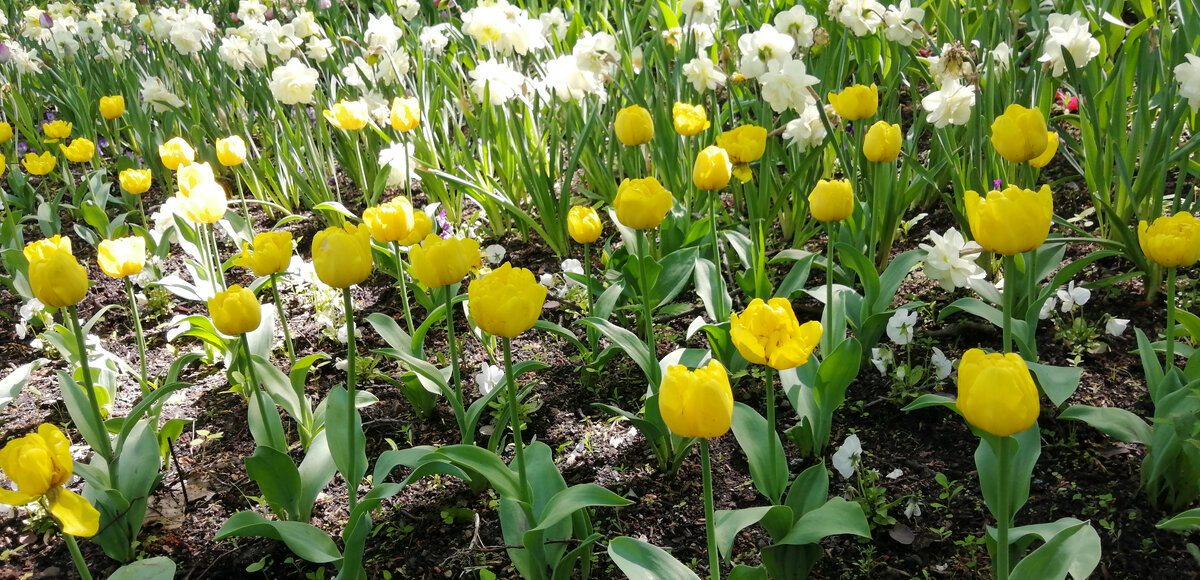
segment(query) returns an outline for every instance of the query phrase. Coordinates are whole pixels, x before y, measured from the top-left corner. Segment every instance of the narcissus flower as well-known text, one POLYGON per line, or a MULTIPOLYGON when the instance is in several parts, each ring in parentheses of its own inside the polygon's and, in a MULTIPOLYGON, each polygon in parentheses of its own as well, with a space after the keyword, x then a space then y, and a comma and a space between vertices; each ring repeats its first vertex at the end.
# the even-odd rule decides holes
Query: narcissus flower
POLYGON ((581 244, 589 244, 595 241, 600 237, 603 227, 599 216, 594 208, 583 206, 573 206, 569 211, 567 219, 568 232, 574 241, 581 244))
POLYGON ((51 152, 47 151, 39 155, 33 152, 28 152, 22 160, 21 164, 30 174, 39 176, 48 174, 56 166, 57 158, 51 152))
POLYGON ((710 127, 710 123, 703 105, 693 105, 680 102, 676 102, 673 106, 672 112, 674 129, 679 134, 685 136, 692 136, 696 135, 710 127))
POLYGON ((398 242, 408 237, 415 225, 415 215, 410 201, 404 197, 398 197, 386 203, 368 208, 363 213, 363 220, 373 239, 382 243, 398 242))
POLYGON ((231 336, 237 336, 257 329, 261 321, 261 305, 252 291, 239 285, 232 285, 224 292, 219 292, 212 298, 207 301, 209 311, 214 327, 223 334, 231 336))
POLYGON ((135 235, 127 237, 102 241, 98 244, 97 253, 97 261, 103 273, 114 278, 122 278, 140 273, 143 269, 146 258, 146 246, 144 237, 135 235))
POLYGON ((315 235, 312 246, 312 252, 314 267, 320 280, 330 286, 337 288, 347 288, 352 285, 361 283, 370 275, 373 264, 370 242, 370 234, 367 228, 346 222, 343 227, 329 227, 315 235))
POLYGON ((959 365, 957 407, 967 421, 975 427, 998 437, 1010 436, 1030 428, 1036 421, 1040 411, 1039 396, 1026 362, 1016 353, 998 353, 986 354, 980 349, 970 349, 963 356, 959 365))
POLYGON ((1014 163, 1021 163, 1035 159, 1044 153, 1048 145, 1048 133, 1043 113, 1038 109, 1030 109, 1016 104, 1007 106, 1004 114, 997 117, 991 126, 991 142, 996 151, 1007 160, 1014 163))
POLYGON ((821 179, 808 197, 810 212, 814 219, 824 222, 840 221, 847 218, 853 213, 854 203, 853 191, 849 180, 827 180, 821 179))
POLYGON ((323 115, 331 124, 340 129, 347 130, 359 130, 367 125, 369 118, 369 112, 366 103, 360 100, 354 101, 343 101, 338 102, 332 109, 324 110, 323 115))
POLYGON ((65 146, 60 144, 60 148, 64 155, 69 161, 77 163, 85 163, 91 161, 95 153, 95 146, 93 142, 85 138, 76 138, 71 142, 70 146, 65 146))
POLYGON ((55 121, 43 124, 42 129, 47 139, 46 143, 52 143, 70 136, 73 127, 71 123, 66 122, 62 120, 55 120, 55 121))
POLYGON ((632 229, 647 229, 657 227, 673 205, 672 195, 653 177, 639 179, 624 179, 620 185, 613 205, 620 223, 632 229))
POLYGON ((819 344, 822 333, 822 325, 816 321, 810 321, 800 325, 788 300, 784 298, 772 298, 768 303, 756 297, 740 316, 734 312, 731 318, 730 333, 733 344, 750 363, 767 365, 777 370, 789 369, 805 364, 813 349, 819 344))
POLYGON ((437 235, 429 234, 419 246, 415 246, 410 250, 411 272, 420 283, 429 288, 437 288, 460 282, 467 274, 482 267, 482 259, 477 240, 450 238, 444 240, 437 235))
POLYGON ((151 182, 151 171, 147 169, 144 170, 130 169, 119 172, 119 180, 121 188, 126 192, 133 195, 139 195, 145 192, 150 188, 151 182))
POLYGON ((713 438, 720 437, 730 430, 733 407, 733 397, 726 370, 715 358, 706 366, 692 371, 681 365, 670 366, 661 384, 658 399, 659 410, 663 420, 672 433, 684 437, 713 438))
POLYGON ((419 104, 416 98, 401 98, 397 97, 392 101, 390 112, 390 121, 393 129, 402 132, 408 132, 418 127, 420 122, 420 109, 419 104))
POLYGON ((972 235, 983 248, 994 253, 1009 256, 1035 249, 1044 243, 1049 232, 1053 215, 1053 202, 1049 185, 1044 185, 1036 192, 1011 185, 1003 191, 991 191, 984 197, 973 191, 966 191, 964 203, 972 235))
POLYGON ((215 223, 223 218, 227 208, 227 197, 224 187, 214 181, 207 181, 192 186, 188 194, 178 196, 185 217, 194 223, 207 224, 215 223))
POLYGON ((744 164, 754 162, 761 158, 765 151, 768 132, 765 128, 753 125, 742 125, 732 130, 724 132, 717 137, 716 145, 727 152, 731 161, 735 164, 744 164))
POLYGON ((41 424, 36 432, 10 441, 0 450, 0 471, 17 486, 17 490, 0 489, 0 502, 17 506, 43 500, 51 515, 62 525, 62 531, 73 536, 90 537, 98 532, 100 514, 85 498, 62 487, 72 476, 73 464, 69 439, 53 424, 41 424))
POLYGON ((237 135, 231 135, 231 136, 217 140, 216 145, 216 149, 218 160, 223 166, 230 167, 239 165, 243 163, 247 157, 247 147, 243 138, 237 135))
POLYGON ((471 315, 479 327, 490 334, 509 338, 513 338, 533 327, 540 315, 548 289, 537 281, 529 269, 511 267, 507 261, 502 266, 471 283, 468 292, 471 315))
POLYGON ((1152 224, 1140 220, 1138 230, 1140 247, 1148 259, 1165 267, 1186 267, 1196 263, 1200 258, 1200 220, 1188 212, 1178 212, 1172 216, 1156 218, 1152 224))
POLYGON ((125 104, 124 97, 120 95, 109 96, 101 97, 99 101, 99 111, 104 118, 110 120, 121 117, 125 111, 125 104))
POLYGON ((14 133, 11 124, 4 122, 0 122, 0 145, 12 139, 14 133))
POLYGON ((727 152, 719 146, 709 146, 698 153, 693 169, 692 178, 694 184, 698 189, 708 191, 720 190, 727 186, 732 177, 733 165, 727 152))
POLYGON ((404 246, 413 246, 419 243, 432 232, 432 221, 424 211, 414 211, 413 215, 414 219, 413 226, 409 234, 398 241, 399 245, 404 246))
POLYGON ((618 139, 622 143, 627 146, 635 146, 647 143, 653 138, 654 132, 653 120, 649 111, 638 105, 633 105, 618 111, 614 124, 614 129, 618 139))
POLYGON ((1059 135, 1054 132, 1048 132, 1047 139, 1047 146, 1041 155, 1029 161, 1030 166, 1037 168, 1043 168, 1052 160, 1056 153, 1060 143, 1059 135))
POLYGON ((49 307, 63 307, 76 305, 85 295, 88 288, 87 270, 73 257, 70 239, 56 235, 55 236, 29 243, 23 250, 23 254, 29 264, 28 275, 31 288, 36 298, 49 307))
POLYGON ((854 85, 845 89, 840 93, 828 93, 827 98, 839 116, 846 121, 853 121, 871 117, 876 113, 878 106, 878 88, 873 84, 869 87, 862 85, 854 85))
POLYGON ((263 232, 255 235, 253 242, 253 251, 244 241, 242 247, 242 255, 235 260, 234 265, 250 268, 256 276, 266 276, 286 271, 291 260, 293 247, 293 238, 291 232, 263 232))
POLYGON ((879 121, 870 127, 864 138, 863 147, 863 152, 866 159, 872 162, 893 162, 898 156, 902 142, 901 126, 897 124, 890 124, 885 121, 879 121))
POLYGON ((195 151, 185 140, 179 137, 175 137, 170 140, 160 145, 158 150, 161 162, 168 170, 175 171, 181 165, 189 164, 193 162, 195 157, 195 151))

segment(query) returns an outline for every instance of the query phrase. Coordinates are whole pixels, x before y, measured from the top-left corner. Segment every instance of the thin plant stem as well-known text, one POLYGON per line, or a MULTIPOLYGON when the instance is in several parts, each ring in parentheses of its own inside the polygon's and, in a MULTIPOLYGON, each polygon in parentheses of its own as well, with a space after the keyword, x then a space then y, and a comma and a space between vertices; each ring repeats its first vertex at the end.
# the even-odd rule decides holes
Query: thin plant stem
POLYGON ((765 443, 769 451, 769 464, 771 467, 769 473, 774 473, 774 466, 778 464, 779 457, 776 452, 777 448, 773 443, 776 436, 777 438, 776 425, 775 394, 774 375, 772 367, 766 367, 765 380, 765 391, 766 417, 767 429, 765 443))
MULTIPOLYGON (((834 257, 835 252, 834 241, 834 224, 831 222, 826 224, 827 238, 826 288, 826 301, 825 305, 826 319, 826 329, 823 335, 825 343, 823 352, 825 356, 835 347, 835 338, 832 333, 834 328, 833 295, 834 257)), ((840 342, 842 336, 836 338, 840 342)))
POLYGON ((140 384, 143 397, 148 394, 150 390, 150 382, 148 377, 146 357, 146 347, 143 329, 141 323, 135 294, 132 283, 128 277, 124 277, 124 283, 127 295, 130 302, 130 311, 136 335, 139 356, 140 368, 140 384))
POLYGON ((73 536, 63 532, 63 537, 66 544, 71 555, 72 560, 82 580, 92 580, 92 577, 81 552, 77 542, 73 536))
POLYGON ((1004 273, 1005 286, 1003 296, 1002 341, 1002 353, 1008 353, 1012 351, 1011 321, 1016 289, 1015 260, 1013 256, 1004 256, 1002 260, 1004 273))
MULTIPOLYGON (((240 337, 241 346, 245 356, 245 372, 251 388, 255 393, 254 397, 259 397, 266 394, 265 389, 261 387, 261 383, 257 381, 253 366, 252 354, 249 347, 247 334, 243 333, 240 337)), ((266 405, 272 400, 268 397, 259 398, 260 416, 264 428, 269 430, 270 421, 266 409, 266 405)), ((282 452, 287 452, 285 442, 275 442, 284 448, 276 449, 282 452)))
MULTIPOLYGON (((590 283, 592 279, 590 252, 590 244, 583 244, 583 249, 585 276, 588 282, 585 287, 585 291, 587 302, 587 316, 592 316, 594 311, 594 297, 592 296, 590 283)), ((596 353, 598 338, 597 334, 594 328, 587 326, 587 333, 590 357, 594 357, 596 353)))
POLYGON ((1007 580, 1009 576, 1009 531, 1012 521, 1011 508, 1009 504, 1010 494, 1009 486, 1011 463, 1009 455, 1010 437, 1006 436, 1000 438, 999 449, 997 513, 997 543, 993 573, 995 580, 1007 580))
POLYGON ((398 242, 391 242, 396 261, 398 284, 402 297, 404 314, 407 328, 410 337, 412 337, 415 331, 411 313, 410 301, 408 295, 405 269, 398 242))
POLYGON ((233 175, 233 179, 236 185, 241 203, 242 209, 242 215, 247 225, 251 236, 253 237, 254 233, 254 227, 248 211, 248 204, 240 177, 236 168, 231 168, 233 175))
POLYGON ((710 580, 720 580, 720 562, 716 542, 714 500, 713 493, 709 443, 708 439, 702 438, 700 443, 702 478, 704 502, 706 535, 707 539, 707 549, 709 554, 710 580))
POLYGON ((644 330, 644 336, 647 347, 651 350, 651 354, 657 359, 654 336, 652 315, 651 292, 652 288, 649 285, 647 267, 647 263, 650 259, 649 236, 643 232, 643 239, 646 243, 643 246, 643 254, 638 261, 641 287, 642 287, 642 299, 644 330))
POLYGON ((144 203, 142 198, 142 194, 137 194, 139 213, 142 217, 143 227, 148 230, 150 229, 149 223, 149 217, 146 213, 144 207, 144 203))
MULTIPOLYGON (((97 425, 103 427, 103 417, 92 376, 88 356, 84 331, 79 321, 76 305, 70 305, 68 309, 68 314, 76 340, 85 389, 91 405, 91 410, 97 425)), ((97 450, 110 465, 115 459, 107 431, 102 431, 98 442, 101 447, 97 450)), ((116 471, 112 470, 113 486, 116 487, 116 471)))
POLYGON ((289 358, 290 366, 294 368, 296 361, 294 347, 284 309, 277 287, 279 278, 278 273, 270 273, 271 288, 277 311, 282 327, 285 341, 285 345, 289 358))
MULTIPOLYGON (((346 286, 343 290, 347 337, 347 393, 349 409, 352 417, 357 413, 355 387, 356 389, 356 346, 353 302, 350 288, 346 286)), ((350 481, 350 477, 357 472, 357 462, 358 454, 356 450, 351 450, 349 460, 348 473, 344 474, 347 480, 348 506, 348 512, 352 513, 358 502, 357 494, 359 481, 350 481)), ((346 427, 348 434, 347 441, 352 442, 356 441, 356 428, 362 429, 355 424, 355 420, 349 420, 346 427)))
POLYGON ((515 453, 514 460, 517 466, 521 493, 524 493, 528 486, 526 468, 524 458, 523 444, 519 413, 518 388, 514 377, 512 368, 511 339, 507 337, 502 337, 505 372, 508 387, 507 391, 511 428, 513 432, 515 453))
POLYGON ((202 229, 204 230, 203 241, 206 244, 211 243, 210 255, 212 259, 213 275, 215 276, 214 291, 225 291, 227 288, 223 275, 223 269, 218 246, 216 240, 215 233, 212 224, 205 224, 202 229))
POLYGON ((464 397, 460 374, 453 320, 453 296, 449 285, 442 289, 444 300, 444 315, 446 320, 448 349, 451 367, 453 385, 456 398, 455 404, 456 418, 459 423, 461 435, 464 444, 468 444, 473 435, 466 432, 465 423, 465 418, 462 411, 464 397))
POLYGON ((1174 335, 1175 327, 1176 307, 1175 303, 1177 267, 1169 267, 1167 275, 1166 298, 1166 326, 1164 330, 1166 344, 1165 349, 1164 371, 1169 371, 1175 364, 1175 339, 1174 335))

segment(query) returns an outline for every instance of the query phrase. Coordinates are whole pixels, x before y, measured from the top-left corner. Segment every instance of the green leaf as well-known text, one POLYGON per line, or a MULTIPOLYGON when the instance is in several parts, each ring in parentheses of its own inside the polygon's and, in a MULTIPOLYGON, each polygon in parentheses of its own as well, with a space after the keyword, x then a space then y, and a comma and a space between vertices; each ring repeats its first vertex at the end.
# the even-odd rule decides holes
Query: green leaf
POLYGON ((327 442, 327 435, 325 431, 321 431, 313 438, 299 467, 299 473, 301 484, 298 513, 300 520, 305 521, 309 520, 311 516, 311 511, 316 499, 333 478, 336 472, 336 466, 327 442))
POLYGON ((214 539, 218 541, 231 537, 265 537, 285 542, 291 551, 303 559, 316 563, 335 563, 341 560, 342 556, 333 540, 323 531, 309 524, 300 522, 271 521, 254 512, 243 511, 235 514, 227 520, 218 532, 214 539))
POLYGON ((731 427, 738 442, 747 457, 753 482, 756 488, 774 504, 779 504, 789 479, 783 447, 777 432, 752 408, 740 402, 735 402, 733 411, 731 427))
POLYGON ((653 294, 656 300, 656 307, 660 307, 672 301, 687 285, 690 280, 700 251, 695 247, 689 247, 680 249, 665 256, 659 263, 661 270, 656 277, 653 294))
POLYGON ((630 537, 621 536, 612 539, 609 543, 608 554, 617 566, 632 580, 699 580, 698 576, 679 561, 657 546, 630 537))
POLYGON ((715 510, 714 515, 714 529, 718 550, 726 562, 731 556, 732 545, 737 536, 743 529, 760 521, 767 516, 769 512, 774 511, 779 512, 783 511, 790 512, 791 510, 785 506, 762 506, 731 510, 715 510))
POLYGON ((1200 508, 1194 508, 1163 521, 1155 526, 1160 529, 1187 531, 1200 530, 1200 508))
POLYGON ((903 408, 902 411, 911 411, 936 406, 942 406, 958 412, 955 399, 945 395, 937 394, 926 394, 920 396, 911 403, 903 408))
POLYGON ((27 380, 30 373, 46 363, 49 359, 39 358, 18 367, 12 371, 2 379, 0 379, 0 411, 17 397, 27 380))
POLYGON ((656 357, 639 337, 630 331, 597 317, 588 317, 579 321, 595 328, 623 349, 636 363, 654 387, 654 391, 657 392, 657 386, 661 379, 659 367, 656 357))
POLYGON ((798 519, 790 532, 777 543, 781 544, 798 545, 815 543, 830 535, 849 534, 870 538, 870 527, 860 505, 836 496, 821 506, 805 514, 798 519))
POLYGON ((725 580, 767 580, 768 576, 766 568, 762 566, 751 567, 743 565, 737 565, 731 571, 725 580))
POLYGON ((1082 580, 1089 577, 1100 561, 1101 553, 1101 540, 1094 528, 1086 522, 1081 522, 1072 518, 1064 518, 1058 522, 1071 522, 1071 525, 1060 530, 1051 537, 1044 544, 1022 559, 1011 572, 1010 580, 1060 580, 1069 575, 1076 580, 1082 580))
POLYGON ((580 509, 599 506, 608 507, 619 507, 628 505, 632 502, 599 485, 588 483, 570 487, 555 494, 542 509, 536 529, 547 529, 580 509))
POLYGON ((367 460, 365 448, 365 438, 361 423, 361 417, 356 408, 350 404, 348 391, 341 386, 335 386, 330 392, 327 398, 326 423, 327 427, 325 431, 330 451, 338 470, 348 482, 353 482, 351 489, 355 489, 367 470, 367 460), (354 426, 347 430, 348 425, 354 426))
POLYGON ((1072 405, 1059 414, 1059 419, 1070 419, 1083 421, 1094 428, 1108 435, 1126 443, 1146 444, 1150 439, 1151 434, 1150 427, 1143 419, 1125 409, 1110 407, 1096 407, 1085 405, 1072 405))
POLYGON ((1060 406, 1074 394, 1078 387, 1083 371, 1081 367, 1060 367, 1040 364, 1035 362, 1027 362, 1029 368, 1036 378, 1038 383, 1047 396, 1056 407, 1060 406))
MULTIPOLYGON (((828 498, 829 478, 829 473, 823 461, 808 468, 797 477, 789 488, 785 504, 793 510, 793 517, 798 518, 824 505, 828 498)), ((789 528, 793 525, 794 521, 788 521, 787 524, 789 528)), ((785 534, 773 534, 773 536, 781 537, 785 534)))
POLYGON ((101 445, 102 438, 107 439, 108 433, 105 427, 91 410, 92 406, 83 386, 78 384, 71 376, 62 371, 57 371, 60 389, 71 419, 91 448, 97 450, 107 447, 101 445))
POLYGON ((260 445, 255 449, 254 454, 244 460, 248 476, 257 483, 264 497, 276 513, 281 513, 286 519, 300 521, 302 513, 300 506, 301 478, 298 470, 292 460, 287 454, 270 447, 260 445))
POLYGON ((176 565, 169 557, 159 556, 134 562, 120 567, 109 576, 107 580, 170 580, 175 577, 176 565))
POLYGON ((522 498, 526 495, 521 492, 518 477, 501 460, 495 453, 473 445, 452 445, 441 448, 434 454, 460 467, 464 467, 478 473, 488 481, 501 497, 507 497, 517 499, 522 498))
POLYGON ((268 398, 261 389, 255 388, 249 398, 247 419, 252 436, 257 444, 273 447, 283 452, 288 448, 279 412, 273 401, 268 398))
POLYGON ((146 498, 161 478, 160 467, 161 467, 158 441, 147 419, 137 422, 122 448, 118 451, 117 474, 121 493, 128 498, 146 498))
POLYGON ((710 319, 717 321, 723 321, 729 318, 732 306, 732 300, 720 271, 710 260, 700 258, 695 262, 694 281, 697 295, 699 296, 710 319))

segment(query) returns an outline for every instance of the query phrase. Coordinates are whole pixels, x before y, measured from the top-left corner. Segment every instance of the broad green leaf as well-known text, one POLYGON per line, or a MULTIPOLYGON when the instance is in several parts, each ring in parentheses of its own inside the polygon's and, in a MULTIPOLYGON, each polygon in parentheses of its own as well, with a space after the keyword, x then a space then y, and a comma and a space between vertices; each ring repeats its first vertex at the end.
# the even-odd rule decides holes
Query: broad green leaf
POLYGON ((733 411, 731 427, 738 442, 747 457, 753 482, 756 488, 774 504, 780 503, 789 479, 784 450, 777 432, 755 410, 741 402, 735 402, 733 411))
POLYGON ((580 509, 599 506, 610 507, 618 507, 629 505, 631 501, 620 496, 605 488, 592 483, 573 486, 561 491, 552 497, 542 509, 536 529, 547 529, 580 509))
POLYGON ((120 567, 109 576, 107 580, 172 580, 176 573, 176 565, 169 557, 159 556, 134 562, 120 567))
POLYGON ((1074 524, 1057 532, 1042 545, 1017 563, 1010 576, 1010 580, 1060 580, 1069 575, 1076 580, 1082 580, 1089 577, 1100 561, 1101 553, 1101 540, 1094 528, 1086 522, 1080 522, 1072 518, 1063 518, 1074 524))
POLYGON ((699 580, 699 577, 682 563, 657 546, 630 537, 622 536, 610 539, 608 551, 609 556, 630 580, 699 580))
POLYGON ((1129 411, 1124 409, 1111 407, 1096 407, 1085 405, 1072 405, 1059 414, 1059 419, 1070 419, 1083 421, 1098 430, 1123 442, 1130 443, 1146 444, 1150 439, 1150 426, 1141 418, 1129 411))
POLYGON ((244 460, 248 476, 259 485, 259 489, 274 511, 281 512, 287 520, 300 521, 303 514, 300 506, 301 494, 301 478, 298 470, 292 460, 287 454, 270 447, 261 445, 255 448, 254 454, 244 460))
POLYGON ((229 518, 217 533, 214 539, 219 541, 231 537, 265 537, 285 542, 291 551, 303 559, 316 563, 336 563, 342 556, 333 540, 323 531, 307 523, 269 520, 254 512, 242 511, 229 518))
POLYGON ((650 382, 655 386, 654 391, 657 392, 657 386, 661 377, 656 356, 637 335, 625 329, 597 317, 588 317, 579 321, 595 328, 623 349, 641 369, 650 382))
POLYGON ((835 496, 822 506, 810 511, 799 518, 789 533, 777 543, 782 544, 798 545, 815 543, 830 535, 849 534, 870 538, 870 527, 860 505, 835 496))
POLYGON ((1194 508, 1163 521, 1156 525, 1157 528, 1162 529, 1186 531, 1191 531, 1200 529, 1200 508, 1194 508))
POLYGON ((1040 364, 1035 362, 1027 362, 1029 369, 1037 379, 1039 384, 1047 396, 1056 407, 1060 406, 1074 394, 1078 387, 1083 371, 1081 367, 1060 367, 1040 364))
POLYGON ((325 431, 330 452, 339 471, 348 482, 353 482, 350 489, 356 489, 367 469, 367 460, 365 448, 365 438, 361 423, 361 417, 356 408, 350 404, 348 392, 340 385, 331 389, 327 399, 326 422, 328 427, 325 431))

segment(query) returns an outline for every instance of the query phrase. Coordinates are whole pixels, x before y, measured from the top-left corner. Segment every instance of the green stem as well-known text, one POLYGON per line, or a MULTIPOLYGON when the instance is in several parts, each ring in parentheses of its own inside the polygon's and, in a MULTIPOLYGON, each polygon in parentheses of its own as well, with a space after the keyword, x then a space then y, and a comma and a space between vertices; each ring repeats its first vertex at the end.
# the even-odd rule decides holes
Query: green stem
POLYGON ((142 194, 137 194, 139 213, 142 217, 143 227, 149 230, 150 228, 148 221, 149 221, 149 217, 146 213, 144 207, 144 203, 142 198, 142 194))
MULTIPOLYGON (((823 349, 823 356, 827 356, 837 345, 833 333, 834 329, 833 294, 834 262, 835 247, 834 242, 834 223, 826 223, 827 239, 826 287, 826 298, 825 309, 827 325, 821 339, 826 342, 823 349)), ((839 343, 843 337, 839 336, 835 338, 839 343)))
POLYGON ((1002 349, 1002 353, 1008 353, 1012 351, 1011 321, 1016 289, 1015 260, 1013 256, 1004 256, 1002 260, 1004 272, 1005 287, 1003 295, 1003 309, 1002 330, 1003 334, 1002 349))
POLYGON ((296 360, 293 342, 283 306, 277 289, 278 273, 270 273, 271 288, 277 311, 283 330, 285 341, 285 346, 288 354, 291 367, 295 366, 296 360))
POLYGON ((1175 337, 1174 339, 1176 308, 1175 302, 1176 290, 1176 281, 1177 267, 1168 267, 1166 294, 1166 326, 1164 332, 1166 344, 1164 370, 1169 371, 1175 364, 1175 337))
POLYGON ((211 252, 213 271, 215 277, 215 282, 214 291, 223 291, 227 290, 227 286, 223 276, 223 269, 214 229, 212 224, 205 224, 203 228, 206 233, 204 243, 211 243, 211 252))
POLYGON ((706 535, 709 558, 710 576, 711 580, 720 580, 720 562, 716 543, 714 499, 713 495, 709 443, 708 439, 701 439, 700 444, 704 501, 706 535))
POLYGON ((775 467, 778 463, 779 459, 774 441, 777 436, 776 425, 775 385, 773 369, 770 367, 766 367, 765 380, 765 391, 766 415, 767 429, 765 443, 769 451, 769 464, 768 473, 775 473, 775 467))
POLYGON ((63 533, 62 535, 71 555, 72 560, 82 580, 92 580, 92 577, 81 552, 77 542, 73 536, 69 534, 63 533))
MULTIPOLYGON (((352 416, 357 413, 355 387, 356 389, 356 346, 353 301, 350 287, 343 288, 344 305, 347 333, 347 394, 349 409, 352 416)), ((349 455, 349 461, 347 477, 348 493, 348 512, 353 513, 358 501, 357 492, 359 481, 349 481, 350 476, 357 473, 358 452, 353 449, 349 455)), ((356 441, 356 428, 362 429, 351 419, 346 426, 348 434, 347 441, 352 442, 356 441)))
MULTIPOLYGON (((583 244, 583 249, 585 276, 587 279, 588 283, 585 287, 585 292, 587 300, 587 316, 592 316, 594 311, 594 298, 591 292, 590 283, 592 279, 590 252, 590 244, 583 244)), ((598 337, 594 328, 588 325, 587 332, 589 347, 589 359, 595 356, 598 345, 598 337)))
POLYGON ((996 520, 997 518, 997 542, 993 573, 995 580, 1007 580, 1009 576, 1009 529, 1013 519, 1010 513, 1010 477, 1011 465, 1009 449, 1011 437, 1000 437, 998 456, 998 491, 996 520))
POLYGON ((233 179, 236 185, 241 203, 242 209, 242 215, 247 225, 251 236, 253 237, 254 233, 253 223, 248 211, 248 204, 241 180, 238 174, 238 170, 235 168, 231 168, 233 175, 233 179))
MULTIPOLYGON (((241 346, 245 356, 244 360, 246 377, 250 382, 250 386, 259 402, 260 418, 262 422, 263 428, 267 430, 267 436, 271 435, 269 415, 267 413, 266 406, 272 403, 264 388, 260 387, 261 383, 257 381, 253 365, 252 355, 249 347, 247 334, 243 333, 240 337, 241 346)), ((268 441, 268 446, 273 447, 282 452, 287 452, 286 441, 268 441)))
POLYGON ((146 358, 146 348, 144 334, 140 319, 136 298, 132 283, 128 277, 124 277, 124 282, 131 309, 131 318, 133 322, 135 330, 139 355, 140 369, 140 384, 143 397, 148 394, 150 390, 150 383, 148 378, 146 358))
POLYGON ((415 332, 411 312, 410 302, 407 290, 407 285, 405 269, 398 242, 393 241, 392 246, 396 261, 398 284, 402 297, 403 303, 403 309, 407 328, 410 338, 415 332))
POLYGON ((521 493, 525 493, 528 485, 519 415, 518 387, 514 379, 512 367, 511 339, 507 337, 502 337, 504 357, 505 373, 508 386, 507 393, 511 428, 513 432, 515 453, 514 461, 517 466, 521 493))
POLYGON ((643 230, 643 254, 638 260, 642 298, 644 333, 644 338, 647 346, 650 350, 652 356, 657 360, 656 347, 654 336, 652 314, 651 293, 652 289, 649 284, 649 276, 647 270, 647 264, 650 259, 649 236, 643 230))
POLYGON ((462 410, 464 398, 463 389, 460 377, 459 365, 453 321, 453 297, 450 286, 446 286, 442 290, 444 298, 444 313, 446 321, 447 331, 448 350, 452 372, 452 379, 456 400, 451 403, 455 405, 456 419, 459 423, 462 440, 464 444, 472 444, 473 434, 468 433, 464 423, 466 419, 465 414, 462 410))
MULTIPOLYGON (((103 429, 104 425, 101 409, 95 389, 88 359, 88 352, 86 346, 86 336, 79 320, 76 305, 70 305, 68 309, 68 317, 72 325, 72 330, 75 336, 79 355, 85 389, 91 404, 91 409, 95 423, 103 429)), ((107 430, 102 430, 99 441, 100 449, 96 449, 106 461, 111 465, 115 458, 107 430)), ((115 480, 112 486, 116 487, 115 480)))

